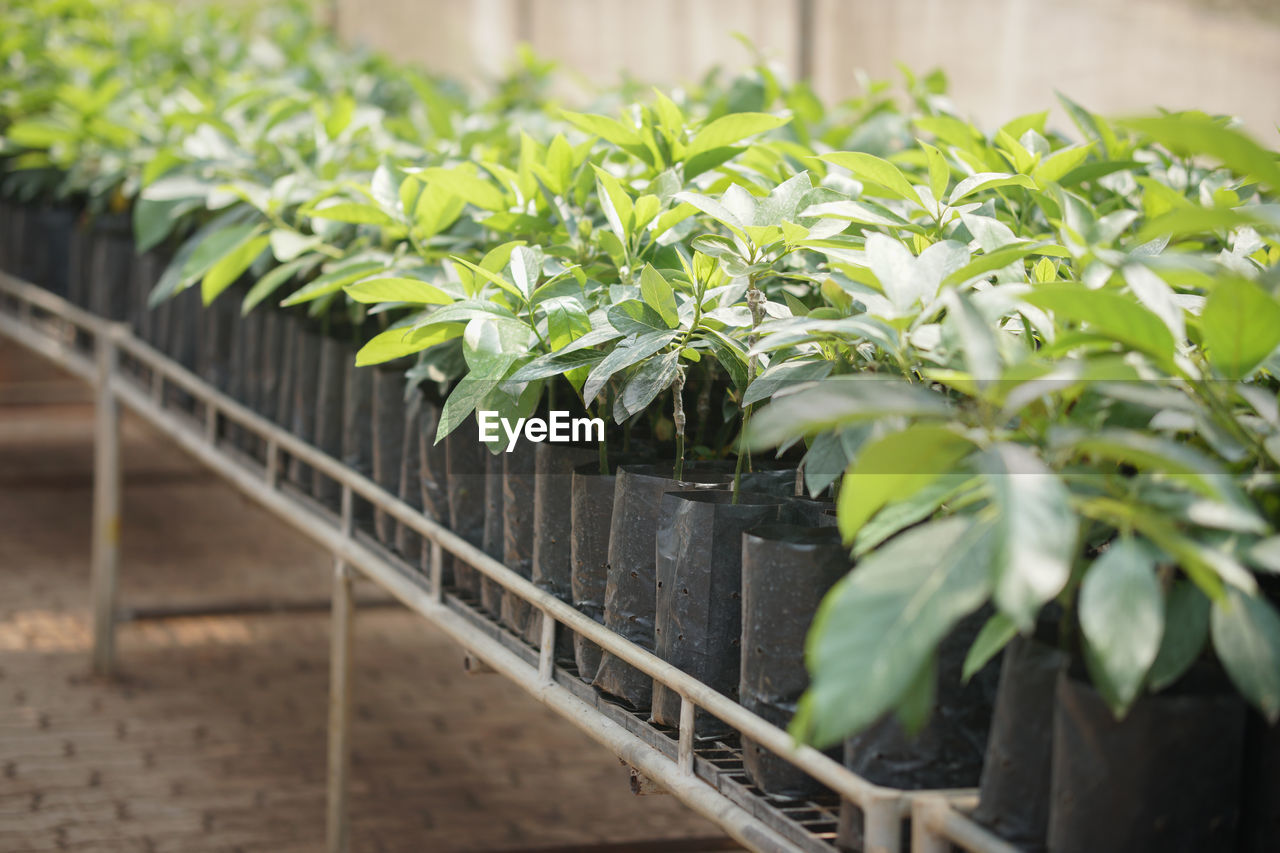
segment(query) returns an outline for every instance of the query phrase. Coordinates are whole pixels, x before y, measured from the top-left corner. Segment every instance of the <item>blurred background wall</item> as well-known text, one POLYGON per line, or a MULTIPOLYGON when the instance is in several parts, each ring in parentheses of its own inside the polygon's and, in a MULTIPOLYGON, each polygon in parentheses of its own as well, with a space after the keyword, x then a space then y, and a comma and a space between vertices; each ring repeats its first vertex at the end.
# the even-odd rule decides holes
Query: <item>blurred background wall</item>
POLYGON ((790 76, 809 76, 823 98, 836 99, 860 92, 860 71, 873 79, 899 80, 899 61, 919 73, 940 66, 951 79, 951 93, 960 111, 991 127, 1017 115, 1051 106, 1055 88, 1094 110, 1110 113, 1193 107, 1240 116, 1252 132, 1274 148, 1280 116, 1280 0, 331 0, 330 10, 343 37, 462 78, 483 81, 499 74, 520 42, 560 64, 584 88, 612 84, 622 74, 664 85, 694 80, 715 64, 735 71, 752 63, 752 55, 732 34, 741 33, 790 76))

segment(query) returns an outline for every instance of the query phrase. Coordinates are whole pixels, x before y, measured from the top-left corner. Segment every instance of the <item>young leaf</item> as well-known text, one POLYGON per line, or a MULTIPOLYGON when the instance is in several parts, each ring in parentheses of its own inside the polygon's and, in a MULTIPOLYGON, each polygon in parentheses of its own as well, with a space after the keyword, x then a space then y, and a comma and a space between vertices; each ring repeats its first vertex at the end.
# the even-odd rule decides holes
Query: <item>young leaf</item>
POLYGON ((897 380, 856 377, 840 377, 828 379, 794 393, 776 397, 752 418, 747 436, 748 448, 758 450, 776 446, 790 439, 847 424, 873 420, 889 415, 913 416, 923 418, 945 418, 950 411, 940 395, 897 380))
POLYGON ((1274 191, 1280 191, 1280 167, 1273 152, 1264 149, 1244 133, 1224 126, 1218 121, 1202 114, 1184 114, 1131 119, 1121 123, 1147 135, 1175 153, 1183 155, 1213 157, 1238 174, 1255 178, 1274 191))
POLYGON ((936 147, 920 141, 920 146, 924 149, 927 159, 931 194, 935 199, 940 201, 944 197, 950 178, 950 169, 942 152, 936 147))
POLYGON ((1109 291, 1093 291, 1079 283, 1064 282, 1039 285, 1024 297, 1032 305, 1052 311, 1061 318, 1088 324, 1090 330, 1146 353, 1161 363, 1168 362, 1175 350, 1174 339, 1167 326, 1154 314, 1125 295, 1109 291))
POLYGON ((781 127, 791 120, 787 117, 781 117, 763 113, 732 113, 711 121, 696 134, 686 150, 686 158, 691 159, 711 150, 731 145, 751 136, 781 127))
POLYGON ((641 276, 641 294, 645 303, 659 314, 668 327, 675 328, 678 324, 678 311, 672 287, 660 273, 649 264, 645 264, 641 276))
POLYGON ((949 205, 954 206, 972 194, 992 189, 1010 186, 1018 186, 1029 189, 1038 189, 1036 182, 1028 175, 987 172, 974 174, 964 179, 956 186, 948 200, 949 205))
POLYGON ((225 255, 209 269, 202 280, 202 298, 205 305, 209 304, 228 287, 239 278, 267 247, 269 239, 265 234, 244 241, 225 255))
POLYGON ((1018 633, 1018 626, 1003 613, 996 613, 986 622, 971 646, 963 663, 962 680, 966 683, 1007 645, 1018 633))
POLYGON ((457 337, 462 333, 464 327, 460 324, 441 324, 426 330, 417 330, 405 327, 389 329, 373 337, 356 354, 356 366, 366 366, 394 360, 431 347, 457 337))
POLYGON ((1215 284, 1206 301, 1201 317, 1201 326, 1209 362, 1225 377, 1233 380, 1247 378, 1280 344, 1280 303, 1252 282, 1237 278, 1221 278, 1215 284))
POLYGON ((924 207, 918 194, 900 170, 890 162, 874 155, 862 152, 836 152, 820 156, 823 160, 849 170, 857 179, 873 183, 889 191, 893 196, 912 201, 919 207, 924 207))
POLYGON ((437 287, 419 279, 396 277, 367 279, 347 286, 344 290, 350 298, 361 303, 402 302, 422 304, 448 304, 455 301, 454 297, 437 287))
POLYGON ((903 430, 889 433, 861 448, 853 465, 849 468, 839 493, 837 513, 840 530, 846 542, 851 542, 863 525, 887 504, 907 499, 955 467, 974 448, 970 441, 946 425, 926 423, 912 425, 903 430))
POLYGON ((362 203, 341 202, 310 211, 310 218, 333 220, 353 224, 367 224, 383 226, 394 226, 399 224, 394 218, 375 205, 362 203))

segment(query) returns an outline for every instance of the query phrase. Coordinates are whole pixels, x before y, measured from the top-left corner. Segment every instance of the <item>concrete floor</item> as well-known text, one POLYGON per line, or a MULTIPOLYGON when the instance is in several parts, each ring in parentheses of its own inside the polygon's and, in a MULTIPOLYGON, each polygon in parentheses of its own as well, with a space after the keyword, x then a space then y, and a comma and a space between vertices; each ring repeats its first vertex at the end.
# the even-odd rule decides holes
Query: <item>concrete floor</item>
MULTIPOLYGON (((0 340, 0 852, 51 851, 322 851, 329 621, 326 612, 179 618, 130 623, 120 630, 121 679, 105 684, 88 676, 87 565, 92 463, 91 410, 81 386, 8 342, 0 340)), ((418 618, 394 607, 363 611, 357 623, 352 833, 355 851, 728 850, 718 829, 667 796, 636 797, 629 792, 626 771, 616 758, 497 675, 464 675, 461 649, 418 618)), ((318 601, 327 597, 331 559, 131 419, 124 428, 126 478, 121 602, 130 607, 189 605, 229 600, 318 601)))

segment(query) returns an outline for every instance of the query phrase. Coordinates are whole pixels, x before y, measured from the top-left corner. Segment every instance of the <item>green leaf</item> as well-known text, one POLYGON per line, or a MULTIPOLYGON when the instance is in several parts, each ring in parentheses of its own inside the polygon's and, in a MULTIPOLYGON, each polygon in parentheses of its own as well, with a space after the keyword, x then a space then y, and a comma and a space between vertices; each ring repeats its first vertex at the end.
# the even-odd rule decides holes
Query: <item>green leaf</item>
POLYGON ((312 218, 333 220, 353 224, 369 224, 383 226, 394 226, 399 224, 394 218, 375 205, 363 203, 341 202, 318 209, 311 210, 309 214, 312 218))
POLYGON ((918 194, 904 175, 895 165, 886 160, 864 152, 836 152, 820 156, 820 159, 849 170, 860 180, 873 183, 890 192, 893 196, 912 201, 918 206, 923 207, 918 194))
POLYGON ((1063 282, 1040 284, 1024 297, 1026 301, 1040 308, 1053 311, 1060 318, 1087 324, 1091 331, 1146 353, 1162 364, 1169 362, 1176 348, 1171 332, 1160 318, 1125 294, 1104 290, 1091 290, 1079 283, 1063 282))
POLYGON ((527 302, 531 298, 541 275, 540 253, 526 246, 518 246, 513 248, 510 258, 510 268, 513 280, 527 302))
POLYGON ((791 730, 801 739, 823 748, 871 724, 904 699, 926 661, 957 622, 978 608, 989 595, 990 526, 969 517, 951 517, 905 532, 862 559, 857 568, 833 587, 820 607, 808 636, 806 658, 813 680, 799 705, 791 730))
POLYGON ((747 437, 749 449, 759 450, 776 446, 790 439, 847 424, 874 420, 891 415, 940 419, 948 416, 949 410, 941 395, 894 379, 843 376, 830 378, 795 393, 777 396, 752 418, 747 437))
POLYGON ((954 189, 948 201, 949 205, 954 206, 969 196, 979 192, 1009 186, 1018 186, 1033 190, 1038 188, 1035 181, 1027 175, 990 172, 985 172, 971 175, 960 182, 954 189))
POLYGON ((772 364, 757 376, 751 383, 742 399, 742 406, 747 406, 771 397, 780 390, 789 389, 800 384, 822 379, 829 375, 834 366, 832 362, 825 360, 812 360, 810 361, 785 361, 772 364))
POLYGON ((384 269, 386 265, 376 260, 344 264, 318 277, 313 281, 296 291, 280 303, 283 308, 312 301, 339 291, 345 286, 384 269))
POLYGON ((607 311, 608 320, 617 330, 625 335, 636 334, 645 334, 655 331, 667 331, 668 327, 662 317, 653 309, 639 300, 623 300, 607 311))
POLYGON ((586 133, 599 137, 625 150, 644 149, 643 141, 636 131, 615 119, 600 115, 562 111, 562 115, 568 122, 586 133))
POLYGON ((839 527, 846 542, 851 542, 864 524, 886 505, 907 499, 953 469, 973 448, 972 442, 947 425, 926 423, 910 425, 905 429, 887 434, 863 446, 854 463, 846 473, 839 492, 837 511, 839 527))
POLYGON ((271 231, 269 237, 271 249, 276 259, 281 262, 287 262, 295 259, 304 253, 313 249, 324 241, 321 237, 314 235, 304 235, 290 228, 276 228, 271 231))
POLYGON ((1094 143, 1064 147, 1044 159, 1032 169, 1031 175, 1041 186, 1053 183, 1058 183, 1067 175, 1075 170, 1088 156, 1094 148, 1094 143))
POLYGON ((1102 682, 1100 691, 1118 717, 1123 717, 1138 694, 1159 650, 1164 629, 1164 604, 1160 584, 1155 572, 1156 554, 1143 542, 1127 537, 1114 542, 1088 569, 1082 582, 1079 597, 1079 618, 1082 632, 1098 669, 1093 675, 1102 682))
POLYGON ((775 129, 788 123, 791 119, 763 113, 732 113, 711 121, 695 135, 686 152, 686 161, 711 150, 731 145, 749 137, 775 129))
POLYGON ((641 294, 645 303, 659 314, 668 327, 675 328, 678 324, 678 310, 673 289, 664 277, 651 265, 646 263, 641 274, 641 294))
POLYGON ((484 210, 497 211, 505 210, 507 206, 506 194, 497 186, 488 180, 473 174, 471 165, 464 165, 450 168, 438 167, 429 168, 410 176, 413 179, 421 181, 429 187, 434 186, 484 210))
POLYGON ((462 333, 464 327, 460 324, 441 324, 424 331, 410 328, 395 328, 384 331, 371 339, 356 353, 356 366, 366 366, 394 360, 431 347, 457 337, 462 333))
POLYGON ((347 286, 343 289, 352 300, 362 303, 403 302, 421 304, 449 304, 455 301, 455 297, 435 286, 419 279, 399 277, 370 278, 347 286))
POLYGON ((895 715, 908 737, 913 737, 921 731, 927 723, 935 707, 937 689, 937 664, 935 656, 930 655, 925 661, 902 697, 896 704, 893 710, 895 715))
POLYGON ((243 301, 241 311, 242 315, 246 315, 261 302, 270 296, 282 285, 310 263, 315 263, 314 258, 303 257, 278 266, 269 271, 250 288, 243 301))
POLYGON ((631 198, 616 177, 604 170, 594 165, 597 181, 597 195, 610 227, 625 246, 630 238, 634 223, 634 206, 631 198))
POLYGON ((602 351, 586 349, 564 353, 549 353, 538 357, 519 368, 509 377, 512 382, 526 382, 560 375, 579 368, 596 366, 606 356, 602 351))
POLYGON ((1201 317, 1201 326, 1208 360, 1224 377, 1235 380, 1248 377, 1280 344, 1280 302, 1253 283, 1241 278, 1220 278, 1215 283, 1206 301, 1201 317))
POLYGON ((966 683, 1006 646, 1018 633, 1018 626, 1003 613, 996 613, 986 622, 971 646, 963 663, 962 680, 966 683))
POLYGON ((747 386, 749 369, 746 348, 744 344, 726 336, 720 332, 709 328, 703 330, 703 339, 715 354, 717 361, 728 373, 735 389, 741 393, 747 386))
POLYGON ((515 315, 508 308, 495 302, 481 299, 473 299, 454 302, 432 311, 428 317, 417 324, 421 328, 441 323, 469 323, 471 320, 493 316, 507 319, 515 319, 515 315))
POLYGON ((642 411, 651 404, 657 395, 670 386, 678 370, 679 350, 674 350, 657 358, 646 362, 631 378, 624 387, 619 397, 614 416, 619 423, 628 417, 642 411))
POLYGON ((1049 245, 1047 241, 1029 241, 1014 243, 979 255, 967 264, 949 275, 943 280, 943 284, 948 286, 961 284, 1004 268, 1014 262, 1035 254, 1049 245))
POLYGON ((1280 166, 1277 162, 1275 153, 1267 150, 1259 145, 1243 132, 1223 126, 1219 121, 1202 114, 1184 113, 1185 114, 1129 119, 1120 123, 1150 137, 1176 154, 1196 157, 1207 156, 1217 160, 1238 174, 1253 177, 1274 191, 1280 191, 1280 166))
POLYGON ((942 152, 936 147, 923 142, 919 142, 920 147, 924 150, 926 154, 931 192, 935 200, 940 202, 944 197, 950 178, 950 169, 942 152))
POLYGON ((1224 598, 1214 604, 1211 617, 1211 630, 1215 651, 1236 687, 1273 725, 1280 719, 1280 617, 1273 606, 1261 597, 1248 595, 1231 588, 1224 598))
POLYGON ((1210 600, 1193 584, 1185 580, 1178 580, 1171 586, 1165 602, 1165 629, 1159 651, 1148 676, 1150 690, 1157 691, 1177 681, 1200 655, 1209 636, 1210 600))
POLYGON ((1243 226, 1268 226, 1274 229, 1278 224, 1274 218, 1260 214, 1261 209, 1213 207, 1183 205, 1155 217, 1146 222, 1136 235, 1135 240, 1139 243, 1148 242, 1162 237, 1173 239, 1191 235, 1214 234, 1231 230, 1243 226))
POLYGON ((1122 465, 1130 465, 1141 470, 1180 481, 1192 490, 1209 497, 1226 498, 1219 466, 1188 445, 1165 439, 1151 433, 1115 428, 1087 431, 1063 428, 1052 437, 1051 445, 1056 452, 1068 450, 1097 459, 1106 459, 1122 465))
POLYGON ((139 252, 144 252, 162 243, 169 235, 180 218, 190 211, 203 206, 203 199, 194 199, 186 198, 164 201, 158 201, 145 198, 139 198, 135 200, 133 211, 133 226, 139 252))
POLYGON ((1076 549, 1077 520, 1071 508, 1069 492, 1055 473, 1029 449, 1020 445, 1001 442, 986 450, 977 458, 977 467, 991 489, 993 506, 997 509, 994 537, 995 557, 993 567, 996 605, 1022 631, 1031 630, 1040 607, 1058 595, 1066 585, 1076 549))
MULTIPOLYGON (((205 305, 209 305, 212 301, 241 276, 268 245, 269 239, 266 235, 252 237, 242 242, 225 255, 210 268, 202 280, 202 298, 205 305)), ((252 234, 258 234, 256 229, 252 234)))
POLYGON ((675 339, 677 333, 665 330, 657 330, 640 335, 628 346, 620 345, 607 354, 604 358, 590 373, 582 389, 584 402, 589 405, 594 401, 599 392, 613 375, 619 371, 653 355, 675 339))

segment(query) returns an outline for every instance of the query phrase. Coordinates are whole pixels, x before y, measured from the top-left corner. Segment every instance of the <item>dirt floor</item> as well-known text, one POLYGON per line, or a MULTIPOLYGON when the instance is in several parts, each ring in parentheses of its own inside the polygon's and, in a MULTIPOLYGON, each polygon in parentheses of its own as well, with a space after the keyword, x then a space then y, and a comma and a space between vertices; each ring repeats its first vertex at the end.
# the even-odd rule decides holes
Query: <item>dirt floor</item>
MULTIPOLYGON (((88 567, 92 456, 92 410, 83 387, 0 338, 0 853, 47 851, 320 851, 324 844, 325 740, 329 640, 327 612, 189 617, 129 622, 119 636, 122 678, 110 684, 89 677, 88 567)), ((727 849, 718 829, 667 796, 634 797, 618 760, 499 676, 464 674, 461 649, 421 620, 394 606, 363 611, 357 620, 352 834, 355 851, 569 850, 656 851, 727 849)), ((135 421, 125 421, 125 475, 121 604, 137 608, 212 604, 231 601, 324 602, 329 590, 331 559, 135 421)))

